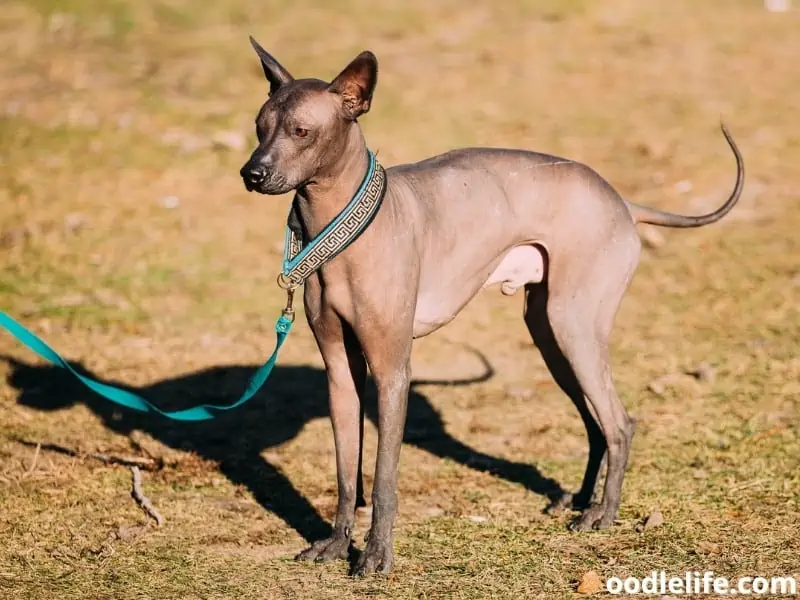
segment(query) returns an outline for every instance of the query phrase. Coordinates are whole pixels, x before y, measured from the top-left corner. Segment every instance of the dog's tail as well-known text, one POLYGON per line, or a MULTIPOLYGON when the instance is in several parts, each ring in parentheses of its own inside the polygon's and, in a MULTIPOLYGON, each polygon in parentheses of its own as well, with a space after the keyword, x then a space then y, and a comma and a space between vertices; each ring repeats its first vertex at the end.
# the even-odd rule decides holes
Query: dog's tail
POLYGON ((691 216, 669 213, 627 202, 630 213, 636 223, 645 223, 676 228, 685 228, 698 227, 713 223, 724 217, 736 204, 740 197, 744 182, 744 166, 741 154, 731 135, 724 124, 720 124, 722 131, 735 157, 737 165, 737 179, 733 190, 728 199, 716 210, 708 214, 697 216, 691 216))

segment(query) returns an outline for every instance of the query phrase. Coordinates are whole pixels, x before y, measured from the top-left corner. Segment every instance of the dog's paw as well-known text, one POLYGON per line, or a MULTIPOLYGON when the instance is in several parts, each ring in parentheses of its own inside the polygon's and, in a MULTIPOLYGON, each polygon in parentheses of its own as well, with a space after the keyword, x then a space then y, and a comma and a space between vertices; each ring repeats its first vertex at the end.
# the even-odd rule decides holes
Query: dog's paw
POLYGON ((350 552, 350 542, 349 538, 342 536, 333 536, 329 538, 315 542, 308 548, 296 556, 294 560, 303 561, 313 561, 323 563, 339 560, 347 559, 350 552))
POLYGON ((386 575, 391 572, 394 563, 393 550, 391 542, 383 541, 377 541, 372 535, 351 572, 352 577, 361 577, 377 573, 386 575))
POLYGON ((611 527, 614 523, 616 515, 614 511, 608 510, 601 504, 591 506, 582 512, 570 525, 570 530, 579 532, 605 529, 611 527))

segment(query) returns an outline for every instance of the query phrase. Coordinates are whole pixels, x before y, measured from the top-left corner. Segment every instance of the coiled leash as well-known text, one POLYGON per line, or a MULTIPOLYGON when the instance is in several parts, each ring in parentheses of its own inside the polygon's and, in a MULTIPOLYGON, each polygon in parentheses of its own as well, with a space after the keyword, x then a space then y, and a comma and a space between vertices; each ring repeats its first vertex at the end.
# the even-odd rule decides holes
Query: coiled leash
POLYGON ((172 420, 181 421, 201 421, 216 418, 220 413, 237 408, 251 399, 269 378, 276 363, 280 349, 289 333, 295 318, 293 302, 295 292, 311 274, 348 247, 370 224, 381 204, 386 190, 385 172, 372 153, 368 152, 369 163, 367 173, 360 187, 349 203, 323 231, 305 246, 295 199, 291 207, 287 224, 282 270, 278 278, 278 285, 287 292, 287 303, 275 325, 277 339, 275 348, 266 362, 253 374, 240 398, 230 405, 205 404, 182 410, 164 411, 133 392, 94 380, 79 373, 63 358, 44 341, 4 312, 0 310, 0 325, 25 346, 47 361, 68 371, 87 387, 102 397, 116 404, 142 413, 155 413, 172 420))

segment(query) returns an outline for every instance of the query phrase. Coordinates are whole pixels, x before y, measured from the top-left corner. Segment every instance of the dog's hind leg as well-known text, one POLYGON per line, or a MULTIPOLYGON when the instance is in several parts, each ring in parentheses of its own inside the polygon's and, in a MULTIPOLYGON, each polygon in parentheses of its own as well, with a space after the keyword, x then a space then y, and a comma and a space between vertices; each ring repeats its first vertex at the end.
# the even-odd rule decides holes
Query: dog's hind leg
POLYGON ((583 392, 568 361, 561 351, 556 341, 547 316, 547 289, 545 284, 528 284, 525 289, 524 319, 535 344, 538 348, 555 381, 574 403, 585 425, 589 443, 589 454, 581 488, 576 495, 566 494, 555 500, 547 509, 548 513, 553 514, 567 508, 586 509, 591 503, 606 453, 606 443, 602 431, 587 405, 583 392))
POLYGON ((622 484, 635 425, 627 414, 614 388, 608 352, 608 343, 615 315, 638 260, 639 240, 634 236, 618 236, 615 244, 610 244, 601 252, 587 252, 582 255, 552 259, 546 282, 526 289, 526 322, 556 381, 574 401, 586 426, 590 444, 590 449, 584 481, 573 503, 585 509, 573 526, 577 530, 608 527, 613 524, 619 507, 622 484), (600 504, 589 506, 605 455, 608 470, 600 504))

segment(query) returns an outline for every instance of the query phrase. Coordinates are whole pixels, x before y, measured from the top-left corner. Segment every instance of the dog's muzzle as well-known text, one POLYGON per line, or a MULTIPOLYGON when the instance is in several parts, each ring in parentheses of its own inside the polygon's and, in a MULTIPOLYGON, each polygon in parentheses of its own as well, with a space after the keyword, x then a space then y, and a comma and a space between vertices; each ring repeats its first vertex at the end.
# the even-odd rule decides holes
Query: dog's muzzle
POLYGON ((274 195, 284 194, 295 187, 289 183, 284 175, 277 172, 268 165, 258 162, 250 161, 239 172, 248 191, 255 191, 261 194, 274 195))

